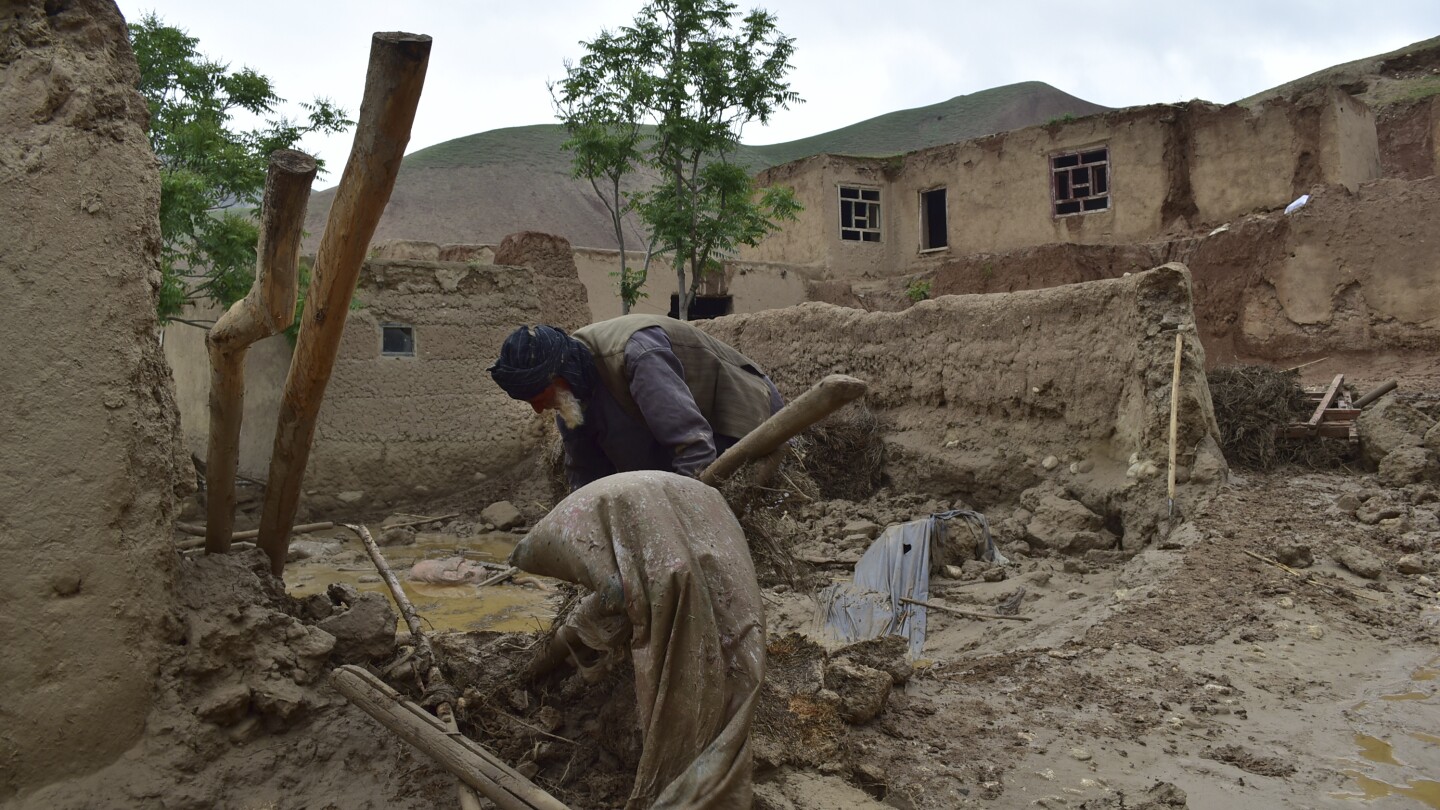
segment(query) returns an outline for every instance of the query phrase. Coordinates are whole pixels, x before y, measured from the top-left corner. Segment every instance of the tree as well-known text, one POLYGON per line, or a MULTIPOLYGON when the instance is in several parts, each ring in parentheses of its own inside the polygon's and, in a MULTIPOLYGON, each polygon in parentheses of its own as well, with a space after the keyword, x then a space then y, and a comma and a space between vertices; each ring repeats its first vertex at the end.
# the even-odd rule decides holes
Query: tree
POLYGON ((582 43, 588 53, 577 63, 569 64, 556 96, 557 109, 571 134, 577 175, 615 180, 644 165, 658 173, 659 180, 648 189, 627 194, 624 202, 640 216, 654 243, 671 256, 677 272, 679 315, 683 320, 703 278, 742 245, 755 245, 782 220, 794 219, 799 208, 790 189, 769 188, 757 195, 748 172, 733 162, 744 126, 754 120, 765 124, 775 111, 802 101, 785 80, 795 42, 778 31, 774 15, 757 9, 742 17, 727 0, 655 0, 641 10, 631 26, 603 32, 592 42, 582 43))
POLYGON ((586 56, 587 70, 577 70, 567 62, 567 80, 562 84, 549 86, 557 114, 570 137, 563 146, 573 153, 572 168, 574 176, 588 180, 594 192, 610 214, 619 253, 620 270, 612 274, 617 280, 623 314, 627 314, 639 299, 648 295, 643 291, 652 259, 656 256, 657 245, 654 237, 641 239, 647 247, 641 268, 630 268, 627 254, 626 233, 633 208, 629 192, 622 187, 626 178, 635 173, 641 160, 642 127, 629 101, 633 94, 626 93, 616 84, 601 85, 596 82, 616 82, 624 77, 613 77, 593 68, 594 56, 586 56))
POLYGON ((227 307, 250 291, 254 276, 258 229, 251 212, 260 204, 270 153, 292 147, 306 134, 342 132, 352 124, 342 109, 323 97, 302 105, 306 120, 297 122, 275 114, 275 108, 282 103, 268 78, 247 67, 232 72, 228 63, 211 60, 198 52, 198 40, 150 13, 128 28, 140 71, 140 90, 150 109, 150 143, 161 165, 161 196, 160 207, 162 284, 158 308, 162 322, 173 319, 190 303, 211 302, 227 307), (232 117, 243 112, 262 119, 261 125, 251 129, 233 129, 232 117))

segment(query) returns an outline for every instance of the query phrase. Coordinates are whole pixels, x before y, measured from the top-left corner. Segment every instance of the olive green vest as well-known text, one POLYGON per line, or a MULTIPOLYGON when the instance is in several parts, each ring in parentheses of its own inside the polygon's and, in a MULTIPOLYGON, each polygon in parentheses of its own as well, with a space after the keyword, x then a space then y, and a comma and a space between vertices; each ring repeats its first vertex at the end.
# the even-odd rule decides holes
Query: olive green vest
POLYGON ((643 417, 630 392, 625 366, 624 350, 630 337, 639 330, 656 326, 663 328, 684 370, 685 382, 703 415, 715 433, 737 438, 746 435, 771 415, 770 388, 756 364, 723 342, 682 321, 666 317, 632 314, 588 325, 573 333, 573 337, 587 345, 593 355, 601 380, 607 389, 627 411, 643 422, 643 417))

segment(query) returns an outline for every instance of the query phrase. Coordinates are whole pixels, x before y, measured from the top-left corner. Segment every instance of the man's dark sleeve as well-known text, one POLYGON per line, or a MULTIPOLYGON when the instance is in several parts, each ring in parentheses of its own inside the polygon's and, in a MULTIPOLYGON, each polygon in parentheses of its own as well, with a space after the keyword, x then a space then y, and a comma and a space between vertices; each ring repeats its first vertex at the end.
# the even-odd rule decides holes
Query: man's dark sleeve
POLYGON ((616 469, 602 450, 592 431, 582 428, 578 430, 571 430, 557 417, 557 423, 562 439, 567 482, 572 492, 594 481, 615 473, 616 469))
POLYGON ((655 440, 673 452, 672 470, 680 475, 696 476, 715 460, 716 454, 712 428, 702 414, 685 382, 683 368, 662 328, 649 327, 634 333, 625 347, 625 366, 631 394, 655 440))

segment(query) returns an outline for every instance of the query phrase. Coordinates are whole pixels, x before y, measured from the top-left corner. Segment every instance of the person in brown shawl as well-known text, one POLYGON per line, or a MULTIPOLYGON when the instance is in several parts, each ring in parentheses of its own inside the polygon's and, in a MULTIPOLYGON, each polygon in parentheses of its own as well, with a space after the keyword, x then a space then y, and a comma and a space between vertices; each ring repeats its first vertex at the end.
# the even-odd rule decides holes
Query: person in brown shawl
POLYGON ((752 806, 750 724, 765 668, 765 636, 760 593, 746 540, 737 520, 718 491, 694 479, 667 472, 641 471, 612 474, 573 492, 537 523, 511 554, 511 563, 525 570, 578 583, 590 589, 533 669, 538 672, 554 667, 572 655, 583 660, 593 651, 629 653, 634 665, 637 710, 644 746, 627 808, 689 808, 693 810, 739 810, 752 806))

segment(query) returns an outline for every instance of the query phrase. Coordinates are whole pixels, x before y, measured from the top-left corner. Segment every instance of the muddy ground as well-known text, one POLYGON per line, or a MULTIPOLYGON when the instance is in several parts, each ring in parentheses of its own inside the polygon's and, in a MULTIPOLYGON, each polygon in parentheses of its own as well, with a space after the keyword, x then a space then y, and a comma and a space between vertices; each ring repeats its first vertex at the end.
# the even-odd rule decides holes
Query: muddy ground
MULTIPOLYGON (((827 649, 815 620, 817 588, 849 573, 843 565, 815 565, 792 586, 771 572, 765 591, 771 668, 754 727, 757 808, 839 808, 1440 807, 1440 494, 1431 482, 1387 489, 1361 470, 1289 468, 1260 473, 1237 470, 1213 499, 1194 509, 1166 539, 1129 558, 1103 550, 1070 557, 1031 549, 1014 532, 1013 514, 1001 507, 989 516, 1011 565, 996 570, 978 563, 932 580, 931 600, 947 606, 988 613, 1023 589, 1018 615, 1031 621, 977 620, 931 611, 923 657, 910 664, 898 643, 827 649), (1298 575, 1245 554, 1292 560, 1298 575), (1376 570, 1360 576, 1367 552, 1376 570)), ((111 769, 31 795, 19 807, 429 808, 455 806, 451 779, 328 689, 324 672, 343 658, 367 664, 413 693, 405 668, 391 669, 406 636, 371 654, 322 643, 347 606, 326 606, 323 585, 331 580, 379 591, 354 538, 341 529, 311 536, 287 572, 288 595, 266 576, 259 552, 186 560, 171 659, 161 671, 163 698, 143 743, 111 769)), ((525 580, 475 591, 475 585, 410 584, 412 598, 432 619, 452 680, 462 689, 464 730, 575 808, 623 805, 638 751, 630 677, 625 666, 587 679, 565 672, 532 684, 518 674, 534 653, 543 616, 567 597, 554 583, 525 580)), ((802 559, 854 561, 880 526, 956 505, 882 489, 861 501, 793 497, 784 513, 802 559)), ((398 567, 459 551, 494 565, 525 526, 494 528, 477 511, 414 527, 419 543, 386 547, 398 567)), ((1371 357, 1356 387, 1399 375, 1406 400, 1433 415, 1440 406, 1440 371, 1434 362, 1371 357)), ((1305 370, 1316 385, 1335 371, 1328 361, 1305 370)))

